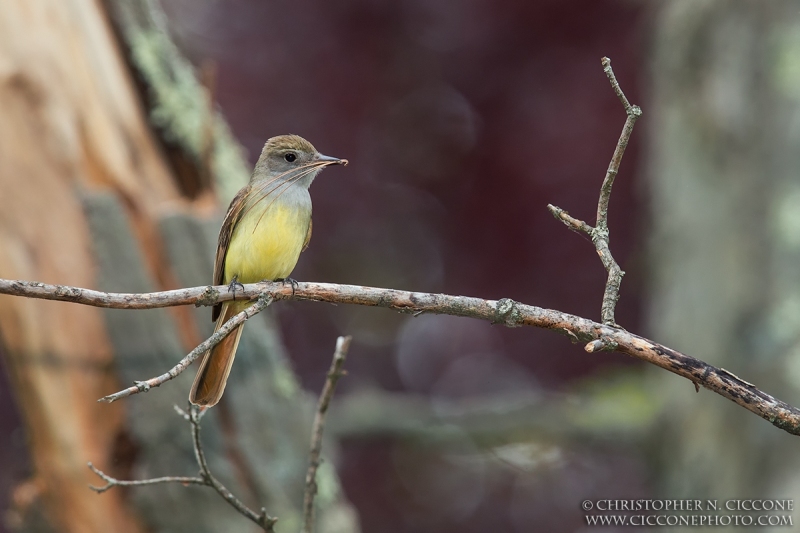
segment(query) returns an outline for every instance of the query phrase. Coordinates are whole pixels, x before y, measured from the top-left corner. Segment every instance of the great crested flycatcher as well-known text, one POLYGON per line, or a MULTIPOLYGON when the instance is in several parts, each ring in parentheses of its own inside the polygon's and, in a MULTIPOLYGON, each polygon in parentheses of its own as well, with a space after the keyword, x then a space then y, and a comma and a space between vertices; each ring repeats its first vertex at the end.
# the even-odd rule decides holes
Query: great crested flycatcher
MULTIPOLYGON (((301 252, 307 247, 312 231, 312 204, 308 189, 314 179, 324 167, 336 164, 347 165, 347 160, 321 155, 311 143, 296 135, 284 135, 271 138, 265 144, 248 185, 239 191, 230 204, 219 234, 214 271, 214 285, 228 284, 232 291, 237 284, 265 281, 287 280, 294 268, 301 252)), ((191 390, 189 399, 194 405, 213 406, 221 399, 243 329, 241 324, 212 349, 205 353, 191 390)), ((215 332, 229 319, 251 304, 247 301, 234 301, 214 305, 211 319, 216 321, 215 332)))

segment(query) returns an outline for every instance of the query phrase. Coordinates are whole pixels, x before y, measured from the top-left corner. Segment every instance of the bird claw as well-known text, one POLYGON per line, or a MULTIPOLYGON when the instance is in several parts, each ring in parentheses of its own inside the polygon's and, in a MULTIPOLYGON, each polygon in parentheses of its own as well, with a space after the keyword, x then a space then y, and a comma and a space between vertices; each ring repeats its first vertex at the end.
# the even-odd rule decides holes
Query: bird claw
POLYGON ((294 279, 290 277, 286 277, 288 278, 279 279, 275 281, 281 282, 284 286, 288 283, 291 285, 292 291, 292 296, 296 295, 295 294, 296 288, 298 287, 299 283, 294 279))
POLYGON ((241 292, 244 292, 244 288, 243 284, 238 281, 238 277, 236 274, 231 281, 228 286, 228 291, 233 293, 234 297, 233 298, 235 301, 236 296, 235 294, 238 286, 241 292))

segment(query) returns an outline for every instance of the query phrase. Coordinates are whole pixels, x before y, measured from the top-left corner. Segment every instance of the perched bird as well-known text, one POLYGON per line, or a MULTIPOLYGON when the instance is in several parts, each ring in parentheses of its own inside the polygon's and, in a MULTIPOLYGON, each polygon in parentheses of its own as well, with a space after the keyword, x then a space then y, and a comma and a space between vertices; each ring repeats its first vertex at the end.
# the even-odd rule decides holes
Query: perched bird
MULTIPOLYGON (((337 164, 347 165, 347 160, 321 155, 311 143, 296 135, 283 135, 269 139, 264 146, 249 183, 236 194, 229 207, 219 234, 214 271, 214 285, 228 284, 231 291, 238 285, 266 280, 295 282, 289 278, 297 262, 300 254, 307 246, 312 232, 312 204, 308 188, 321 170, 327 166, 337 164)), ((202 406, 214 406, 223 394, 243 328, 241 324, 218 344, 204 355, 190 393, 190 402, 202 406)), ((250 305, 250 301, 234 301, 214 305, 211 319, 216 321, 215 332, 229 319, 250 305)))

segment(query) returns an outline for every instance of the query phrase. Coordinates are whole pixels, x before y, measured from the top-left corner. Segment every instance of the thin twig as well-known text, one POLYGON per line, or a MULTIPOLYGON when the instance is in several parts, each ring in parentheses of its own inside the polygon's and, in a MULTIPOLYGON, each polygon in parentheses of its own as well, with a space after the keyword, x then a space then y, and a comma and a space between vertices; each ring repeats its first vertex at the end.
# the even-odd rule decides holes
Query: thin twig
POLYGON ((339 378, 346 373, 342 370, 351 342, 351 336, 340 336, 337 340, 334 354, 327 378, 320 396, 313 424, 309 457, 309 465, 306 477, 304 500, 304 524, 303 533, 312 533, 314 518, 314 501, 317 491, 316 474, 321 461, 320 457, 325 419, 329 405, 334 393, 339 378))
POLYGON ((211 487, 227 502, 241 514, 254 522, 267 532, 274 532, 273 527, 278 518, 268 516, 264 507, 258 514, 251 510, 235 496, 211 474, 206 461, 200 438, 200 421, 204 411, 191 404, 187 412, 175 406, 176 412, 190 423, 194 451, 196 460, 200 469, 200 477, 183 477, 171 476, 141 480, 119 480, 108 475, 95 467, 90 461, 87 466, 96 474, 106 482, 106 486, 100 487, 89 485, 91 489, 98 493, 104 492, 115 486, 140 486, 175 482, 186 485, 193 484, 211 487))
POLYGON ((95 467, 92 462, 88 462, 88 466, 92 471, 107 483, 101 487, 90 485, 89 488, 98 493, 102 493, 116 486, 138 486, 169 483, 179 483, 185 485, 191 484, 206 485, 205 480, 199 477, 189 477, 169 476, 157 478, 153 478, 144 480, 119 480, 108 475, 95 467))
POLYGON ((583 221, 570 216, 568 212, 551 204, 548 204, 547 208, 556 219, 560 220, 571 230, 577 233, 583 233, 591 237, 592 235, 593 229, 590 225, 583 221))
POLYGON ((601 193, 598 203, 596 227, 600 229, 607 229, 607 219, 611 190, 615 178, 618 172, 621 161, 632 133, 635 122, 642 113, 638 106, 631 105, 621 88, 612 70, 611 61, 608 57, 603 57, 601 61, 604 72, 608 78, 613 90, 620 100, 627 116, 626 121, 614 152, 601 188, 601 193))
MULTIPOLYGON (((573 342, 589 343, 602 338, 604 346, 616 346, 615 350, 658 366, 719 394, 792 434, 800 435, 800 410, 767 394, 751 384, 700 360, 619 328, 562 312, 516 302, 510 299, 492 300, 461 296, 403 291, 392 289, 337 284, 300 282, 293 287, 273 282, 247 284, 236 292, 237 299, 253 300, 263 295, 278 300, 303 300, 382 307, 410 314, 422 312, 476 318, 511 327, 528 326, 548 329, 568 337, 573 342)), ((111 308, 140 309, 192 304, 209 305, 233 299, 226 286, 198 287, 156 293, 134 294, 104 293, 73 287, 0 279, 0 294, 64 301, 111 308)))
POLYGON ((637 106, 633 106, 628 114, 620 136, 602 184, 600 195, 598 202, 596 227, 607 229, 607 221, 611 190, 619 169, 621 161, 630 139, 636 121, 641 114, 641 109, 637 106))
POLYGON ((627 117, 600 190, 595 227, 572 217, 565 211, 550 204, 547 209, 558 219, 574 231, 584 233, 590 236, 604 267, 608 273, 601 309, 601 321, 607 325, 616 326, 614 315, 622 279, 625 273, 619 266, 611 254, 609 246, 610 236, 607 223, 610 198, 613 184, 618 173, 622 158, 631 136, 635 122, 643 113, 637 105, 631 105, 621 88, 613 72, 609 58, 603 56, 602 61, 603 69, 611 84, 612 88, 624 107, 627 117))
POLYGON ((611 67, 611 60, 607 57, 603 57, 601 60, 604 72, 608 78, 616 95, 618 96, 626 112, 629 112, 632 107, 627 98, 624 94, 615 76, 611 67))
POLYGON ((166 373, 144 381, 136 381, 134 386, 122 390, 99 399, 100 402, 112 403, 117 400, 142 392, 146 392, 167 382, 177 377, 196 359, 219 343, 239 325, 260 312, 271 304, 273 300, 268 294, 258 298, 256 303, 230 318, 224 325, 207 339, 195 348, 176 365, 166 373))
POLYGON ((200 472, 207 485, 212 487, 218 494, 241 514, 245 516, 261 527, 264 531, 271 532, 278 519, 269 516, 263 506, 260 513, 255 512, 249 508, 237 498, 220 482, 210 473, 202 447, 200 437, 200 420, 204 411, 197 406, 190 404, 189 411, 189 419, 191 426, 192 436, 196 460, 200 468, 200 472))

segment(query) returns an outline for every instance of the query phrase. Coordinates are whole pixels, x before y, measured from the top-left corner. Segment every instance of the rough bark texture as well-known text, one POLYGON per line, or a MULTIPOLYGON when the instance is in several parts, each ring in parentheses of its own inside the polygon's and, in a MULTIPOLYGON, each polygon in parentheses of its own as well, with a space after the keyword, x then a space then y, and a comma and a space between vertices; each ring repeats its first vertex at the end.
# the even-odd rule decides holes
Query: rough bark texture
MULTIPOLYGON (((169 131, 194 131, 208 113, 208 104, 189 64, 182 59, 158 24, 158 5, 148 0, 114 0, 114 25, 101 2, 89 0, 7 0, 0 11, 0 101, 4 102, 0 133, 0 277, 33 279, 113 290, 143 291, 206 283, 210 280, 215 235, 219 222, 217 204, 196 165, 198 145, 169 131), (155 98, 156 94, 193 95, 168 112, 175 99, 155 98), (148 60, 173 76, 146 76, 148 60)), ((72 532, 115 531, 249 531, 252 526, 207 489, 195 487, 149 487, 93 494, 86 485, 99 481, 86 466, 87 461, 117 477, 196 474, 188 427, 174 415, 171 404, 185 405, 189 387, 188 377, 169 392, 111 406, 95 402, 97 398, 119 388, 119 384, 168 365, 210 332, 212 325, 207 310, 107 311, 60 303, 3 297, 0 301, 0 346, 26 426, 35 472, 27 486, 36 488, 25 509, 14 509, 16 529, 72 532), (47 525, 35 516, 44 509, 47 525)), ((266 318, 247 326, 225 404, 204 420, 204 437, 211 469, 249 504, 266 507, 281 519, 279 530, 298 528, 312 407, 293 376, 271 321, 266 318)), ((215 178, 225 191, 247 180, 246 164, 219 118, 214 127, 215 178)), ((352 512, 341 500, 334 472, 325 471, 327 491, 319 498, 320 518, 345 530, 355 528, 352 512)))
MULTIPOLYGON (((800 277, 798 267, 800 256, 800 183, 797 178, 800 167, 800 68, 800 17, 796 2, 716 1, 687 2, 679 0, 664 3, 657 19, 650 123, 653 230, 651 245, 653 291, 651 296, 650 333, 669 345, 729 369, 795 403, 800 396, 800 342, 800 277)), ((658 376, 655 386, 666 400, 661 455, 663 494, 673 497, 709 498, 766 495, 797 498, 800 494, 796 471, 800 458, 795 444, 707 394, 696 395, 686 384, 658 376)))
MULTIPOLYGON (((148 127, 102 12, 93 1, 52 2, 9 0, 0 11, 0 99, 3 103, 3 119, 0 123, 0 270, 5 275, 39 276, 43 279, 97 284, 90 229, 84 214, 82 196, 92 189, 113 188, 126 199, 126 210, 137 228, 143 249, 157 249, 149 244, 153 226, 147 224, 147 213, 162 201, 177 198, 169 172, 148 127)), ((119 493, 102 501, 85 488, 93 476, 84 465, 92 457, 101 467, 115 469, 110 463, 114 441, 123 424, 121 407, 105 408, 94 403, 93 396, 114 386, 112 343, 100 312, 38 302, 3 299, 0 314, 3 351, 25 422, 41 498, 54 531, 108 531, 108 524, 117 524, 120 531, 139 531, 140 527, 119 493)))

